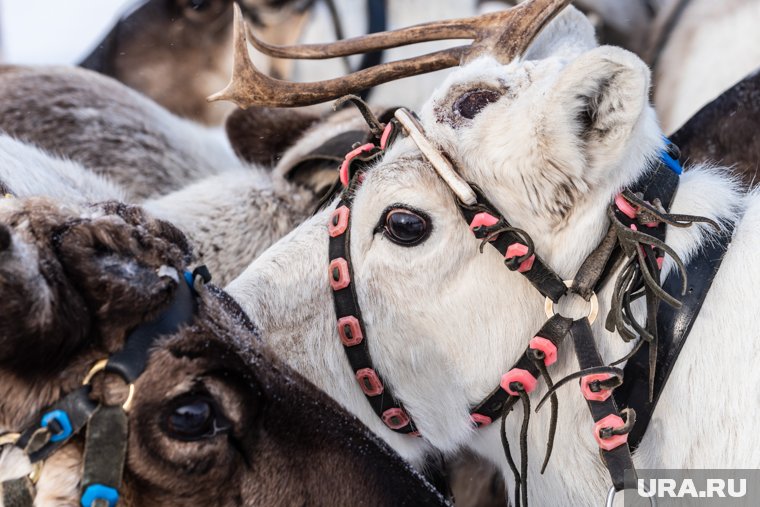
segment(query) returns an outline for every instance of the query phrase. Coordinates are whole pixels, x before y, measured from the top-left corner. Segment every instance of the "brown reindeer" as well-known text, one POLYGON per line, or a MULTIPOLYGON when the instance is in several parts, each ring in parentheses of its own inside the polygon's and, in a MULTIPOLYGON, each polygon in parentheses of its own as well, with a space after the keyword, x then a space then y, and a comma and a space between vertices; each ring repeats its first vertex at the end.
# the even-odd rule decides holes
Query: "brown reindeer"
MULTIPOLYGON (((109 33, 82 62, 81 66, 115 78, 147 95, 177 114, 209 124, 219 124, 231 108, 225 105, 207 103, 205 97, 221 87, 227 79, 231 65, 229 49, 232 41, 232 0, 141 0, 118 21, 109 33)), ((243 0, 239 3, 245 9, 247 19, 261 28, 267 39, 282 44, 295 43, 308 13, 307 8, 314 0, 243 0)), ((273 63, 269 70, 282 75, 288 63, 273 63)))
MULTIPOLYGON (((146 352, 148 361, 125 402, 127 384, 109 368, 95 375, 84 403, 101 404, 100 411, 129 402, 123 471, 119 505, 441 505, 445 502, 389 448, 329 398, 273 357, 262 345, 256 331, 235 303, 221 290, 195 282, 192 295, 182 275, 190 251, 182 233, 167 223, 150 219, 138 208, 112 203, 88 207, 64 206, 49 198, 7 198, 0 201, 0 317, 0 473, 2 505, 57 505, 78 505, 84 451, 85 481, 93 469, 86 463, 106 463, 105 475, 122 474, 112 451, 116 434, 108 433, 108 449, 98 449, 94 414, 85 429, 56 448, 46 459, 33 466, 12 435, 40 425, 40 415, 78 390, 94 363, 110 356, 110 366, 123 348, 132 346, 140 330, 162 321, 183 298, 192 299, 190 317, 171 332, 155 337, 146 352), (34 481, 25 478, 31 471, 34 481)), ((47 428, 52 435, 64 430, 47 428)))

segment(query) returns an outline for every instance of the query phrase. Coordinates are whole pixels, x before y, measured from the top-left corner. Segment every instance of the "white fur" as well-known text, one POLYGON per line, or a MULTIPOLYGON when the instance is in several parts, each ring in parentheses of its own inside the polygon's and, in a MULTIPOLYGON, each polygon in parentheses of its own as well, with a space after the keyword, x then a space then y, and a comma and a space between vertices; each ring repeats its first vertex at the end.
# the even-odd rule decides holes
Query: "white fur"
MULTIPOLYGON (((704 106, 760 66, 760 32, 756 29, 760 21, 760 0, 729 0, 717 2, 713 0, 692 0, 670 36, 657 65, 655 80, 655 104, 662 123, 663 132, 672 133, 704 106)), ((671 0, 671 9, 664 9, 659 24, 663 25, 677 2, 671 0)))
POLYGON ((112 199, 122 199, 126 196, 123 191, 103 178, 86 169, 77 163, 55 157, 32 146, 16 140, 6 135, 0 135, 0 181, 4 182, 19 197, 42 195, 56 195, 64 202, 88 202, 112 199))
MULTIPOLYGON (((271 248, 227 288, 258 324, 270 345, 295 368, 350 409, 406 457, 418 463, 430 445, 447 453, 467 446, 502 467, 512 491, 512 478, 504 458, 496 425, 475 432, 471 426, 467 411, 494 388, 545 320, 542 298, 523 276, 507 271, 499 255, 488 247, 482 256, 449 191, 407 139, 399 141, 367 176, 356 195, 352 211, 351 248, 355 284, 367 331, 366 339, 376 367, 413 417, 425 440, 405 438, 387 430, 372 411, 356 383, 337 336, 327 273, 327 212, 315 216, 271 248), (399 204, 423 211, 431 218, 432 232, 425 242, 410 248, 399 247, 382 233, 383 211, 399 204)), ((606 209, 616 192, 635 181, 656 157, 663 143, 654 113, 648 102, 649 70, 636 56, 614 47, 590 48, 587 40, 573 40, 577 51, 543 55, 544 59, 505 65, 485 57, 452 74, 421 110, 429 137, 449 153, 466 179, 477 183, 513 224, 531 233, 538 253, 564 278, 571 278, 608 229, 606 209), (481 88, 501 90, 502 97, 471 120, 452 116, 452 105, 464 91, 481 88), (587 107, 594 109, 588 132, 578 120, 587 107)), ((683 177, 671 211, 706 216, 724 223, 743 214, 732 245, 664 393, 652 424, 635 456, 637 466, 647 468, 757 468, 760 437, 751 427, 760 409, 743 401, 760 383, 760 346, 755 344, 753 297, 760 280, 760 270, 750 262, 760 244, 760 194, 742 195, 732 179, 716 168, 695 167, 683 177), (740 379, 741 387, 726 390, 715 386, 716 379, 740 379)), ((577 390, 567 386, 560 394, 559 427, 552 463, 543 477, 538 473, 548 428, 548 414, 534 415, 529 436, 531 496, 533 505, 600 505, 610 480, 599 459, 587 406, 577 390)), ((601 318, 593 325, 601 355, 608 363, 626 354, 632 346, 603 328, 612 290, 609 285, 599 294, 601 318)), ((686 261, 713 234, 706 227, 668 230, 667 243, 686 261)), ((550 373, 558 379, 579 369, 567 344, 550 373)), ((506 423, 510 441, 516 442, 522 412, 519 407, 506 423)), ((546 389, 542 386, 532 397, 537 400, 546 389)))

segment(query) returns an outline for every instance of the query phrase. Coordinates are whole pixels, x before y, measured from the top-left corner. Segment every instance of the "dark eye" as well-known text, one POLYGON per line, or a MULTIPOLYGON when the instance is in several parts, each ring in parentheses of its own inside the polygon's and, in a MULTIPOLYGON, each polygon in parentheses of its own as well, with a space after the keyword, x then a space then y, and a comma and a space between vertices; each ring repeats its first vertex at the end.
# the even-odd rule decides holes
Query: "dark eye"
POLYGON ((218 434, 230 429, 230 423, 218 411, 213 401, 207 395, 192 395, 183 398, 174 403, 165 416, 164 421, 164 429, 170 437, 184 441, 192 441, 214 437, 218 434))
POLYGON ((184 16, 193 21, 209 21, 214 19, 221 14, 227 9, 229 0, 180 0, 180 5, 182 5, 184 12, 184 16))
POLYGON ((465 93, 457 99, 453 106, 454 111, 463 117, 468 119, 472 119, 484 108, 489 104, 497 101, 502 96, 499 92, 492 90, 472 90, 465 93))
POLYGON ((384 226, 384 233, 390 240, 402 246, 413 246, 419 244, 428 236, 430 227, 427 218, 420 213, 411 211, 403 208, 394 208, 389 210, 386 214, 384 226))

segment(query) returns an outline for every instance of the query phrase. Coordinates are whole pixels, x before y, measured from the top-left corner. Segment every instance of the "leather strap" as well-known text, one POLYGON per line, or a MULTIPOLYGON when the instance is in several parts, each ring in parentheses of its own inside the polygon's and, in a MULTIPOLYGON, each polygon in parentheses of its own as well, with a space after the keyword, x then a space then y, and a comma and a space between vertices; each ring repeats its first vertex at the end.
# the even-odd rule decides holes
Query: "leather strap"
MULTIPOLYGON (((581 370, 604 366, 604 363, 598 351, 588 319, 584 318, 573 322, 570 332, 573 342, 577 359, 581 370)), ((609 473, 614 486, 617 491, 625 489, 625 470, 632 470, 635 476, 635 470, 628 444, 623 444, 609 451, 600 449, 600 455, 609 473)), ((620 416, 614 397, 610 397, 603 401, 597 401, 587 400, 588 408, 595 423, 611 415, 620 416)))
MULTIPOLYGON (((71 427, 71 433, 67 438, 57 441, 48 441, 45 445, 38 449, 28 453, 29 460, 34 463, 45 459, 64 445, 75 435, 84 428, 97 405, 89 398, 90 386, 82 386, 56 402, 43 411, 43 415, 59 410, 67 414, 71 427)), ((41 421, 37 420, 33 426, 24 431, 15 446, 25 449, 35 433, 40 427, 41 421)))
MULTIPOLYGON (((349 185, 341 195, 336 210, 346 209, 346 222, 340 234, 331 234, 329 240, 329 257, 331 270, 337 261, 347 270, 347 284, 341 288, 333 288, 333 300, 340 333, 350 339, 362 335, 358 342, 349 344, 343 343, 349 363, 371 407, 390 429, 399 433, 408 434, 417 432, 413 422, 401 403, 396 399, 371 360, 368 344, 368 336, 361 313, 355 289, 354 276, 350 252, 351 209, 356 188, 360 183, 365 167, 383 154, 378 148, 374 148, 366 154, 354 157, 348 164, 349 185), (390 419, 394 413, 396 422, 409 421, 402 426, 396 424, 390 419)), ((334 279, 338 276, 344 276, 339 271, 328 275, 334 279)))
POLYGON ((33 507, 34 499, 34 490, 30 480, 26 477, 14 479, 1 482, 0 487, 2 491, 2 505, 5 507, 33 507))
POLYGON ((145 369, 152 344, 160 337, 176 333, 181 326, 190 322, 194 316, 196 304, 192 291, 184 280, 180 280, 175 291, 175 296, 170 306, 155 319, 149 322, 139 325, 128 337, 123 348, 109 357, 106 367, 106 371, 119 374, 126 382, 133 383, 142 374, 145 369))
POLYGON ((685 295, 681 296, 681 279, 677 273, 671 273, 663 284, 663 289, 668 293, 679 298, 682 303, 681 309, 677 310, 664 303, 660 304, 657 320, 658 337, 657 364, 654 380, 654 397, 650 403, 649 396, 649 343, 644 343, 640 350, 625 365, 623 384, 614 391, 614 397, 620 406, 634 409, 637 415, 636 423, 629 435, 629 446, 634 449, 638 447, 648 427, 659 399, 677 359, 698 316, 704 301, 730 244, 734 230, 733 225, 724 231, 720 237, 713 241, 707 242, 694 256, 687 265, 688 281, 688 289, 685 295))
MULTIPOLYGON (((522 273, 542 295, 551 299, 556 303, 568 291, 562 278, 553 271, 535 252, 532 266, 529 270, 522 273)), ((484 240, 493 229, 501 227, 510 227, 509 223, 496 207, 492 205, 477 186, 470 184, 477 197, 477 203, 473 206, 466 206, 460 203, 459 208, 467 223, 472 224, 476 216, 482 213, 486 213, 498 220, 497 224, 491 227, 481 227, 473 230, 475 237, 484 240)), ((502 232, 494 240, 488 242, 505 258, 508 248, 515 244, 524 244, 526 239, 513 232, 502 232)), ((510 270, 516 270, 518 266, 507 264, 510 270)))
MULTIPOLYGON (((477 414, 485 416, 494 421, 501 417, 505 404, 512 396, 500 386, 494 390, 481 402, 470 410, 470 414, 477 414)), ((545 323, 536 335, 549 340, 559 349, 559 347, 569 332, 573 321, 560 315, 555 315, 545 323)), ((525 370, 531 373, 534 378, 540 378, 540 373, 534 362, 530 359, 529 355, 530 347, 527 347, 525 351, 511 369, 517 368, 525 370)), ((477 421, 474 421, 479 426, 483 425, 477 421)))

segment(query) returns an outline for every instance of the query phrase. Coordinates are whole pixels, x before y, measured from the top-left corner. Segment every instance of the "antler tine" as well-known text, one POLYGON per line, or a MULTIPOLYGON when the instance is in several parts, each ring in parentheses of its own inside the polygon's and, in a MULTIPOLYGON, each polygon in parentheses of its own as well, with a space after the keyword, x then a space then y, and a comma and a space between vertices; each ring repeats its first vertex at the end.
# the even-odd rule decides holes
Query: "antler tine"
MULTIPOLYGON (((497 37, 480 47, 480 54, 488 53, 504 64, 508 63, 524 54, 543 28, 571 3, 571 0, 528 0, 508 10, 511 15, 506 21, 497 37)), ((467 57, 471 58, 478 55, 473 52, 467 57)))
POLYGON ((347 93, 364 89, 397 79, 457 66, 470 46, 457 47, 409 59, 383 64, 339 78, 323 81, 307 83, 296 83, 274 79, 260 72, 253 64, 248 54, 246 25, 239 7, 235 3, 234 12, 234 36, 235 42, 233 72, 232 80, 225 89, 209 97, 208 101, 229 100, 244 108, 256 105, 274 107, 296 107, 315 104, 339 98, 347 93))
POLYGON ((244 108, 255 105, 275 107, 295 107, 315 104, 338 98, 346 94, 398 79, 453 67, 476 56, 490 54, 503 63, 508 63, 523 54, 538 34, 572 0, 528 0, 508 10, 468 18, 422 24, 408 28, 325 44, 286 46, 269 45, 255 38, 248 28, 238 5, 234 4, 234 65, 232 79, 225 89, 209 97, 208 101, 229 100, 244 108), (335 79, 308 83, 295 83, 274 79, 260 72, 254 65, 248 53, 248 34, 255 48, 273 57, 315 59, 337 57, 435 40, 464 38, 475 40, 471 45, 461 46, 408 59, 383 64, 335 79))
POLYGON ((509 15, 509 11, 499 11, 475 17, 439 21, 420 24, 396 30, 365 35, 324 44, 307 44, 291 46, 282 46, 269 44, 257 38, 251 28, 247 28, 251 44, 262 53, 276 58, 299 59, 326 59, 364 53, 420 43, 440 40, 471 39, 477 41, 499 33, 505 19, 509 15))

